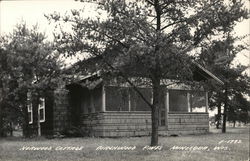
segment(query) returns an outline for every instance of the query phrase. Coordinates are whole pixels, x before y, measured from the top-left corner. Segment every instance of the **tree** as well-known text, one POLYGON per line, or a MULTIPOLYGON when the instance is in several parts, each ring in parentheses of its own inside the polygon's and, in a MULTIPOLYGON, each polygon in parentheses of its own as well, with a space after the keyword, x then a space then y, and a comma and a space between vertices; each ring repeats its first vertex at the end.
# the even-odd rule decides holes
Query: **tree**
MULTIPOLYGON (((249 88, 250 86, 249 81, 249 77, 243 73, 248 67, 238 64, 237 66, 233 65, 233 61, 237 54, 247 48, 243 44, 235 45, 236 40, 241 40, 246 36, 239 38, 241 37, 235 37, 231 35, 232 30, 233 26, 224 32, 224 36, 219 40, 214 40, 210 42, 211 46, 207 46, 205 42, 202 52, 200 56, 200 61, 203 61, 205 65, 213 72, 221 77, 225 84, 221 87, 211 82, 208 87, 211 91, 210 104, 211 109, 218 108, 218 114, 216 115, 217 123, 217 128, 219 127, 222 114, 221 113, 221 107, 224 106, 222 130, 223 133, 226 132, 226 122, 227 118, 230 120, 238 120, 240 111, 242 110, 246 112, 246 110, 240 106, 241 102, 248 101, 241 95, 249 95, 249 88)), ((244 104, 247 105, 247 103, 244 104)))
POLYGON ((247 98, 244 98, 243 94, 237 93, 230 101, 228 113, 228 119, 226 120, 233 122, 233 126, 235 127, 236 121, 241 122, 243 122, 245 124, 249 122, 250 118, 248 115, 248 113, 250 110, 250 102, 245 99, 247 98))
POLYGON ((1 54, 0 58, 1 62, 0 71, 0 80, 2 95, 2 99, 0 103, 1 111, 1 120, 5 120, 10 123, 16 120, 20 120, 23 127, 23 132, 24 136, 29 136, 28 128, 28 124, 27 97, 27 91, 33 91, 37 93, 44 91, 47 89, 52 88, 56 86, 56 80, 58 75, 60 71, 60 61, 58 58, 59 55, 53 51, 52 44, 46 41, 45 34, 38 32, 38 26, 34 26, 30 30, 23 21, 22 23, 18 24, 11 34, 2 36, 1 39, 1 54))
POLYGON ((186 82, 187 79, 192 80, 191 64, 192 58, 188 53, 193 49, 197 48, 204 39, 210 39, 209 36, 213 35, 221 30, 246 17, 246 12, 241 1, 237 2, 233 1, 228 4, 218 0, 214 1, 175 1, 171 0, 167 1, 163 0, 128 1, 124 0, 112 1, 113 0, 103 1, 101 0, 92 2, 100 16, 89 18, 82 18, 82 11, 72 10, 70 14, 63 16, 57 13, 46 15, 49 20, 61 21, 66 22, 72 25, 71 31, 67 32, 63 31, 59 34, 55 34, 58 51, 67 55, 75 55, 80 52, 86 57, 97 57, 103 60, 103 64, 96 67, 102 72, 111 71, 122 77, 126 81, 139 93, 135 85, 128 78, 128 72, 123 68, 125 64, 140 64, 139 72, 145 77, 149 78, 153 91, 153 104, 145 99, 144 100, 152 110, 152 128, 151 145, 154 146, 158 144, 158 119, 160 102, 161 79, 169 78, 186 82), (108 55, 112 54, 112 60, 108 55))

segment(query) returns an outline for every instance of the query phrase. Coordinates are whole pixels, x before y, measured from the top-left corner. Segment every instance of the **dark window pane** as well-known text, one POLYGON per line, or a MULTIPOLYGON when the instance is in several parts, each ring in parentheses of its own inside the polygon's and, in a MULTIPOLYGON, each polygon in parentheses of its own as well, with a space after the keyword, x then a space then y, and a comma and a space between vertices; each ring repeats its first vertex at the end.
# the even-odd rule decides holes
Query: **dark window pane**
MULTIPOLYGON (((147 104, 142 98, 135 90, 131 89, 130 89, 131 105, 131 111, 149 111, 151 110, 149 106, 147 104)), ((152 90, 149 88, 138 88, 138 89, 146 99, 149 102, 151 102, 152 94, 152 90)))
POLYGON ((169 93, 169 111, 172 112, 188 112, 188 108, 187 95, 187 91, 179 90, 170 90, 169 93))
POLYGON ((40 109, 40 120, 44 120, 45 119, 44 116, 44 111, 45 113, 44 109, 40 109))
POLYGON ((29 123, 32 123, 32 112, 28 112, 28 115, 29 123))
POLYGON ((129 89, 125 87, 106 87, 105 92, 106 90, 106 110, 109 111, 128 111, 129 93, 129 89))

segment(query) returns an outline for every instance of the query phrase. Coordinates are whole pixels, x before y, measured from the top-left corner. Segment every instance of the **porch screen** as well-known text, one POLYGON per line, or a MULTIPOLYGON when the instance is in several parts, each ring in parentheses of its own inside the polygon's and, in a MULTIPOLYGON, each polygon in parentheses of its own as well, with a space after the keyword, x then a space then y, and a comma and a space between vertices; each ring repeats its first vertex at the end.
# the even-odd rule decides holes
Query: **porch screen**
MULTIPOLYGON (((131 111, 151 111, 150 107, 147 104, 137 92, 131 88, 130 91, 131 108, 131 111)), ((152 94, 152 90, 149 88, 139 88, 137 89, 141 92, 148 102, 151 102, 152 94)))
POLYGON ((204 92, 199 91, 195 91, 191 93, 191 97, 190 101, 191 109, 192 112, 206 112, 206 93, 204 92))
POLYGON ((187 95, 187 91, 181 90, 169 90, 169 111, 172 112, 188 112, 188 104, 187 95))
POLYGON ((129 98, 129 89, 124 87, 114 87, 108 86, 105 88, 106 96, 106 110, 109 111, 126 111, 130 110, 128 109, 129 105, 128 106, 129 98))

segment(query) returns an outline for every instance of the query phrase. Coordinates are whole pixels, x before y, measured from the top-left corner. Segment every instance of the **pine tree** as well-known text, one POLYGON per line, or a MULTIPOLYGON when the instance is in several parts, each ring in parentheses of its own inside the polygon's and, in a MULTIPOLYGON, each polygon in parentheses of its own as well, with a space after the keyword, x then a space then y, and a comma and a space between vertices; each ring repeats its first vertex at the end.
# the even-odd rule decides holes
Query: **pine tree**
POLYGON ((75 10, 70 14, 63 16, 56 13, 47 15, 48 20, 62 21, 72 25, 71 31, 67 32, 63 31, 59 34, 55 34, 58 51, 69 56, 81 53, 86 57, 97 57, 103 60, 103 64, 95 67, 104 72, 109 71, 116 73, 120 76, 132 86, 135 86, 127 78, 127 71, 122 68, 126 64, 131 64, 136 63, 141 65, 139 70, 144 77, 148 77, 152 85, 153 93, 153 103, 149 102, 145 99, 144 100, 152 110, 152 128, 151 145, 154 146, 158 144, 158 121, 160 101, 160 80, 164 78, 178 79, 183 82, 188 79, 192 79, 191 65, 192 57, 188 54, 191 50, 199 47, 199 44, 210 37, 235 23, 247 17, 247 12, 241 1, 225 3, 221 0, 209 1, 193 1, 155 0, 135 1, 117 0, 119 1, 105 0, 98 1, 86 1, 83 3, 93 3, 99 16, 90 18, 83 18, 84 12, 75 10), (112 54, 113 60, 108 55, 112 54))

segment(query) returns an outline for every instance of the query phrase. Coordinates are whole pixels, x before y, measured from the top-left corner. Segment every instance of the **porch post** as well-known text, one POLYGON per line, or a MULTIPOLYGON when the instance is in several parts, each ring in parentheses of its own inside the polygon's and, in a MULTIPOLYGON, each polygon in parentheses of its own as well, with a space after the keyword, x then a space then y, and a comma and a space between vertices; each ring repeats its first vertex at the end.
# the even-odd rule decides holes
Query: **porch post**
POLYGON ((206 97, 205 95, 206 102, 206 106, 205 111, 207 114, 208 110, 208 105, 209 107, 208 102, 208 92, 206 92, 206 97))
POLYGON ((105 112, 106 110, 106 97, 105 88, 103 84, 102 87, 102 112, 105 112))
MULTIPOLYGON (((39 103, 37 110, 38 110, 37 113, 38 117, 37 115, 37 122, 38 132, 38 136, 41 136, 41 131, 40 118, 40 105, 39 103)), ((39 99, 39 101, 40 101, 40 100, 39 99)))
POLYGON ((37 133, 38 131, 38 136, 41 136, 41 131, 40 118, 40 107, 41 109, 40 105, 41 107, 41 102, 40 98, 38 98, 38 102, 37 111, 37 131, 38 129, 37 133))
POLYGON ((149 103, 153 104, 153 90, 151 90, 151 96, 150 100, 151 102, 149 103))
POLYGON ((168 123, 169 119, 168 121, 169 116, 168 118, 169 108, 169 92, 170 91, 166 90, 165 101, 165 124, 167 131, 168 129, 168 123))
POLYGON ((130 91, 129 89, 128 96, 128 111, 131 111, 131 98, 130 91))
POLYGON ((188 112, 192 112, 190 100, 190 94, 191 93, 187 92, 187 98, 188 108, 188 112))

